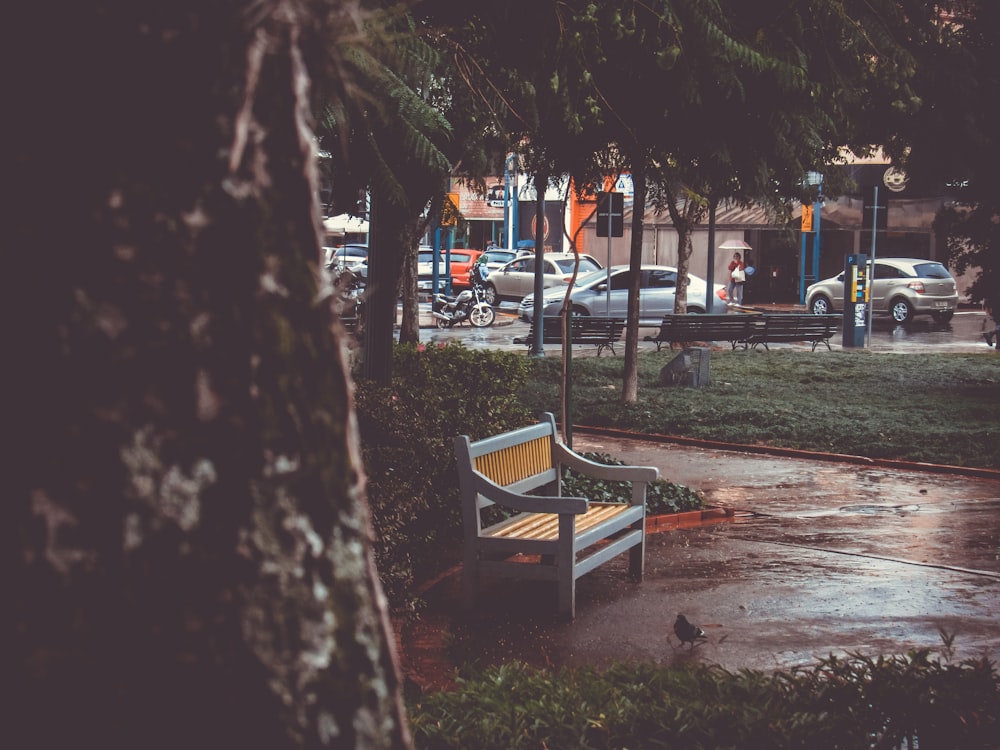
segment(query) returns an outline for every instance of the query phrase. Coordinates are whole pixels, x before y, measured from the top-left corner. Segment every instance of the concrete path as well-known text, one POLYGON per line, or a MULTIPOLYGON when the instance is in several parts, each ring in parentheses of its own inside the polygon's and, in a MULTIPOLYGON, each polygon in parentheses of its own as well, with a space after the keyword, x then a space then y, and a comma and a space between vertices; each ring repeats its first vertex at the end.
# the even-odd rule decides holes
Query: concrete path
POLYGON ((553 588, 494 581, 474 613, 461 612, 459 567, 426 586, 427 609, 420 625, 402 633, 404 664, 412 680, 427 688, 445 687, 461 664, 493 664, 518 659, 541 666, 601 665, 620 660, 650 660, 667 665, 692 661, 717 664, 729 670, 786 668, 811 664, 831 654, 900 654, 923 647, 949 659, 1000 656, 1000 472, 972 476, 859 461, 816 460, 628 439, 576 432, 574 449, 612 454, 632 463, 659 466, 665 479, 705 490, 710 504, 736 510, 734 520, 648 535, 645 581, 629 583, 624 556, 578 581, 577 617, 571 624, 557 621, 553 588), (695 647, 680 647, 671 626, 679 611, 706 631, 709 639, 695 647))

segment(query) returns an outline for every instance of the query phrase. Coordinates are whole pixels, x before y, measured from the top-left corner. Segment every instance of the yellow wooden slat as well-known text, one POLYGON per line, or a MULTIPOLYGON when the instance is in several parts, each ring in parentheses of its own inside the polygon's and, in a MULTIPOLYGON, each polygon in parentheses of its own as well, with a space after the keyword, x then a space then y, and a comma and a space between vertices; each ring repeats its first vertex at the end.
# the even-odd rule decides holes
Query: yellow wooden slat
POLYGON ((475 459, 475 469, 500 486, 507 486, 530 476, 544 472, 552 468, 549 436, 543 436, 530 441, 482 455, 475 459))
MULTIPOLYGON (((496 538, 517 539, 526 539, 548 541, 557 539, 559 530, 559 515, 527 513, 516 522, 497 531, 490 535, 496 538)), ((576 521, 576 532, 580 533, 628 510, 632 506, 622 505, 613 506, 599 505, 591 506, 585 514, 578 515, 576 521)))

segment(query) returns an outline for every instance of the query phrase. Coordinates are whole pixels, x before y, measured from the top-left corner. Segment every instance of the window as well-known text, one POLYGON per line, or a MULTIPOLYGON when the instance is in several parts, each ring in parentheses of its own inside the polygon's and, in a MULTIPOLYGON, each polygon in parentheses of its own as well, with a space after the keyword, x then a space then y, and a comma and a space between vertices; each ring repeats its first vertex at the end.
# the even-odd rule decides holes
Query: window
POLYGON ((628 290, 632 276, 631 271, 623 271, 612 276, 610 286, 611 290, 628 290))
POLYGON ((951 276, 947 269, 941 264, 936 262, 920 263, 913 268, 919 278, 945 279, 950 279, 951 276))
POLYGON ((876 279, 892 279, 904 277, 904 274, 894 267, 885 264, 877 263, 875 264, 874 277, 876 279))
POLYGON ((646 284, 650 288, 664 289, 665 288, 676 288, 676 272, 663 270, 650 270, 646 284))

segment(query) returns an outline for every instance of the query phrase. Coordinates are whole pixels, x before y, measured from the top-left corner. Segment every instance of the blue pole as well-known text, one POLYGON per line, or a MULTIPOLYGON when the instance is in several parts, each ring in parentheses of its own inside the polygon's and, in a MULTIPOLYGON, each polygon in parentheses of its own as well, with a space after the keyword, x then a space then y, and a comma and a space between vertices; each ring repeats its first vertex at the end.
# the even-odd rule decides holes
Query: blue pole
POLYGON ((805 303, 805 287, 806 271, 807 233, 802 231, 801 236, 800 267, 799 300, 800 305, 805 303))
POLYGON ((432 298, 438 292, 439 284, 439 273, 438 262, 441 246, 441 226, 435 228, 435 235, 433 251, 432 270, 432 286, 430 294, 432 298))
POLYGON ((813 255, 812 263, 813 279, 814 283, 819 281, 820 270, 821 232, 821 202, 819 201, 813 203, 814 209, 813 214, 814 218, 813 255))

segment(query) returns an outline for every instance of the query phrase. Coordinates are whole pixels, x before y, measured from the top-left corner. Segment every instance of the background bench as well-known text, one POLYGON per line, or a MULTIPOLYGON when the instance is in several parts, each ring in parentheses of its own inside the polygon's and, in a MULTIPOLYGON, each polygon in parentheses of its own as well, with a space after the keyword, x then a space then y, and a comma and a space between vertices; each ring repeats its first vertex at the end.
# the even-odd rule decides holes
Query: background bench
MULTIPOLYGON (((625 325, 623 320, 604 317, 574 315, 571 319, 571 344, 589 344, 597 346, 599 357, 606 347, 615 355, 614 345, 620 341, 625 325)), ((543 316, 542 343, 559 343, 563 341, 562 316, 543 316)), ((536 328, 535 318, 531 320, 528 336, 514 338, 513 343, 530 345, 534 340, 536 328)))
POLYGON ((675 343, 705 341, 728 341, 734 350, 741 343, 745 348, 761 316, 748 314, 691 314, 682 315, 665 315, 655 336, 646 336, 644 340, 656 343, 657 351, 661 349, 662 343, 669 343, 672 349, 675 343))
POLYGON ((842 328, 842 315, 823 315, 787 313, 785 314, 770 314, 759 316, 762 320, 763 326, 756 329, 747 341, 753 349, 762 344, 766 350, 769 343, 788 342, 809 342, 814 352, 819 343, 824 343, 830 351, 829 339, 842 328))
POLYGON ((567 448, 558 438, 553 414, 545 413, 538 424, 472 442, 465 434, 455 438, 464 532, 463 588, 467 604, 475 601, 482 573, 517 579, 555 581, 558 590, 558 614, 571 619, 575 616, 575 582, 579 577, 628 550, 630 576, 641 581, 644 565, 646 484, 658 478, 659 470, 653 467, 612 466, 591 462, 567 448), (560 477, 564 466, 599 479, 632 481, 631 503, 596 503, 580 497, 562 497, 560 477), (496 505, 514 514, 493 524, 484 519, 484 512, 496 505), (525 494, 541 488, 548 490, 545 496, 525 494))

